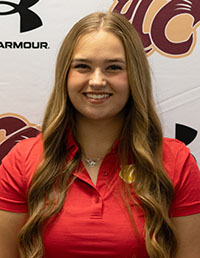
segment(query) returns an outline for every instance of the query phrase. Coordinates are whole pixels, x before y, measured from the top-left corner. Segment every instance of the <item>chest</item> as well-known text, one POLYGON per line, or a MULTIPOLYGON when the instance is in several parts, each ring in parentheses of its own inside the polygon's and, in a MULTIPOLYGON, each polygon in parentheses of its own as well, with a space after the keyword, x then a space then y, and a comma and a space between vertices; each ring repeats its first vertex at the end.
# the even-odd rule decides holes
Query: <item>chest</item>
POLYGON ((74 258, 95 257, 100 258, 104 257, 113 258, 133 258, 134 256, 138 258, 144 258, 148 257, 145 247, 144 236, 144 214, 135 206, 131 204, 131 211, 134 218, 134 222, 137 227, 137 231, 135 230, 121 196, 118 179, 120 182, 118 170, 112 176, 107 174, 105 169, 100 169, 96 185, 94 185, 88 173, 82 173, 74 182, 68 192, 64 206, 62 210, 48 225, 44 234, 44 242, 46 258, 60 257, 61 258, 67 257, 74 258))

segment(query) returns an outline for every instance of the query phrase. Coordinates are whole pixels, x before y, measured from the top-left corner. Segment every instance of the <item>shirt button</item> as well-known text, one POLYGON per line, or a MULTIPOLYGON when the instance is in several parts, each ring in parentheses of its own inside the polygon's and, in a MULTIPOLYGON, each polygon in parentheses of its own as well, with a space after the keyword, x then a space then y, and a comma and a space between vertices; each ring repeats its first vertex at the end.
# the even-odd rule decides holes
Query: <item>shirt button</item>
POLYGON ((98 197, 95 198, 95 203, 98 203, 100 200, 100 198, 98 197))
POLYGON ((107 176, 108 174, 107 170, 106 172, 105 170, 103 173, 104 176, 107 176))

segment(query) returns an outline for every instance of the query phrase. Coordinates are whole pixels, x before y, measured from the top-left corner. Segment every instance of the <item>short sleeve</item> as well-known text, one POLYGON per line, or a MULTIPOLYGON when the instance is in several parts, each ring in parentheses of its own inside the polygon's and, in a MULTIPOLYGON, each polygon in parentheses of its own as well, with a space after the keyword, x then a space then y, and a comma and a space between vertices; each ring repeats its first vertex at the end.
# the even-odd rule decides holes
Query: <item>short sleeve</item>
POLYGON ((173 166, 171 167, 173 172, 171 176, 173 183, 175 192, 170 214, 172 217, 185 216, 200 213, 200 172, 197 164, 194 158, 191 154, 189 149, 182 143, 177 143, 177 152, 175 156, 175 160, 173 166))
POLYGON ((20 152, 20 143, 19 143, 13 147, 9 153, 2 161, 2 163, 0 167, 0 209, 3 210, 14 212, 27 212, 26 189, 26 181, 23 175, 23 169, 24 171, 22 158, 20 152))

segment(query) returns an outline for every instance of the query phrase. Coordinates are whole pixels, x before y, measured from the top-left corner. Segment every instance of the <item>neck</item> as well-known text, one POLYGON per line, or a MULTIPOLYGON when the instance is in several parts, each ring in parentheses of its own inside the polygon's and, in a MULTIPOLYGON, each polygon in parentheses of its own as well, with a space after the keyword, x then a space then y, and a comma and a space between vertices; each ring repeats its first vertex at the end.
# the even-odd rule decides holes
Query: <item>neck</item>
POLYGON ((113 118, 108 120, 101 121, 93 120, 92 121, 84 117, 81 117, 77 116, 77 135, 79 143, 81 146, 83 153, 89 158, 93 159, 98 158, 102 158, 109 152, 112 147, 112 146, 115 141, 120 135, 124 120, 122 116, 119 120, 119 116, 117 119, 113 118))

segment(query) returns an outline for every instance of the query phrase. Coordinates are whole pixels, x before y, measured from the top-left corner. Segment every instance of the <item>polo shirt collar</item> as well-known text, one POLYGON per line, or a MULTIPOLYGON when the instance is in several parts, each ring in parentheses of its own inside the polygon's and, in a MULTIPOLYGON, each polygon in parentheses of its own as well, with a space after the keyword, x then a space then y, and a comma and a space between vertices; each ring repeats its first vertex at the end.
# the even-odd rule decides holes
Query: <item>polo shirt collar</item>
MULTIPOLYGON (((70 129, 67 135, 67 148, 69 151, 68 158, 70 161, 72 160, 79 149, 79 148, 73 136, 72 130, 70 129)), ((129 161, 128 165, 123 167, 127 171, 124 175, 123 171, 125 171, 122 169, 119 174, 119 175, 123 181, 124 180, 127 183, 133 183, 135 179, 135 172, 134 174, 135 167, 132 162, 129 161)), ((90 183, 90 180, 88 181, 88 176, 85 175, 85 173, 76 172, 76 170, 73 174, 83 180, 87 181, 90 183)), ((109 154, 113 154, 117 152, 118 145, 119 143, 119 139, 117 139, 113 145, 109 154)))

